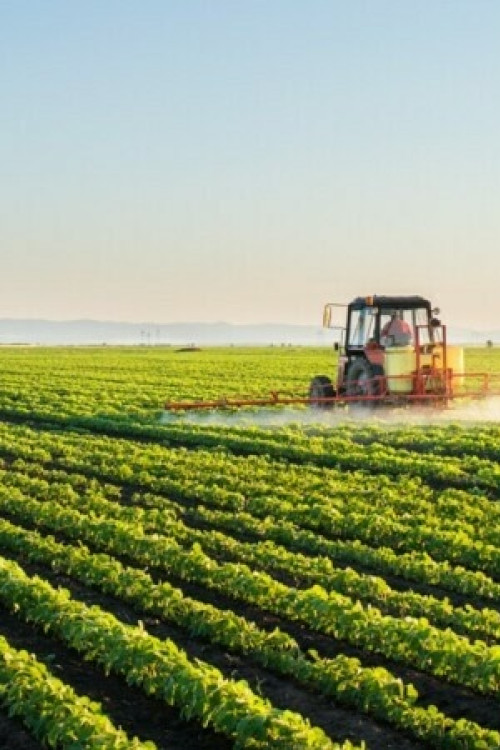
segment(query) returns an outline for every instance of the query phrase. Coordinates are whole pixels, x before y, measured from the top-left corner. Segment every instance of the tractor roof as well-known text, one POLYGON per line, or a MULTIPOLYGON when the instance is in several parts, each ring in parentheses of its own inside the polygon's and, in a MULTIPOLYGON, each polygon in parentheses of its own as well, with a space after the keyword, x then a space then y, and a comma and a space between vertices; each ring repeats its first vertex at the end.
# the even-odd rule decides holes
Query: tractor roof
POLYGON ((360 309, 367 307, 372 307, 392 309, 410 309, 425 308, 430 309, 431 305, 430 301, 420 296, 387 296, 373 295, 366 297, 357 297, 350 303, 349 307, 360 309))

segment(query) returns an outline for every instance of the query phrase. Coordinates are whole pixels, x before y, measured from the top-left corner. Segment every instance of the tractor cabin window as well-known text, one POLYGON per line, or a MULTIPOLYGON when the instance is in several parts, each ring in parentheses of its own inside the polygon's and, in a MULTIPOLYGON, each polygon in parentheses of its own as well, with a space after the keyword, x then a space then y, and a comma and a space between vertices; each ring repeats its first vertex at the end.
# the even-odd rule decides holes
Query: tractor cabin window
MULTIPOLYGON (((429 328, 429 318, 427 308, 418 308, 416 309, 382 310, 380 314, 380 328, 381 342, 384 346, 397 345, 414 345, 416 338, 416 328, 419 327, 419 335, 420 343, 424 344, 429 343, 431 336, 429 328), (406 336, 400 333, 401 338, 384 336, 384 333, 391 332, 391 321, 395 318, 402 322, 407 332, 406 336)), ((401 332, 401 326, 399 328, 401 332)))
POLYGON ((375 332, 376 310, 373 308, 365 308, 358 310, 351 310, 349 330, 348 346, 364 347, 370 339, 374 338, 375 332))

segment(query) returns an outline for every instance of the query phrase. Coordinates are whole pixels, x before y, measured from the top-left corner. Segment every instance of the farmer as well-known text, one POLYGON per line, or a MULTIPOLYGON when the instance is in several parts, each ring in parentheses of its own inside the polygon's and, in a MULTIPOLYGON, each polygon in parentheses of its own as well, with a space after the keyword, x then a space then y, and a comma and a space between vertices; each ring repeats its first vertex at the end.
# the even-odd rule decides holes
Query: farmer
POLYGON ((381 344, 386 347, 389 346, 406 346, 410 344, 412 339, 412 331, 410 325, 399 315, 397 311, 392 311, 390 320, 383 326, 381 333, 381 344))

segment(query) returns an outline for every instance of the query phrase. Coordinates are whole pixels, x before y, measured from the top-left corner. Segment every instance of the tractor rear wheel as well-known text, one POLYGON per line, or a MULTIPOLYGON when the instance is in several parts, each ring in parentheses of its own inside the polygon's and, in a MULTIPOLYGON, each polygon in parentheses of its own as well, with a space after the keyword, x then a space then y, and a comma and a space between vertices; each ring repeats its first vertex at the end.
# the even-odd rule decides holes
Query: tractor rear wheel
POLYGON ((334 398, 336 394, 333 384, 330 378, 326 376, 316 376, 311 381, 309 389, 309 396, 312 407, 321 409, 330 408, 333 406, 333 402, 324 402, 317 399, 334 398))
POLYGON ((372 364, 366 359, 360 357, 351 362, 347 370, 346 383, 346 395, 350 397, 360 397, 360 401, 351 403, 365 406, 372 409, 378 402, 376 401, 364 400, 368 397, 374 397, 382 395, 385 389, 383 379, 384 375, 384 371, 381 365, 372 364))

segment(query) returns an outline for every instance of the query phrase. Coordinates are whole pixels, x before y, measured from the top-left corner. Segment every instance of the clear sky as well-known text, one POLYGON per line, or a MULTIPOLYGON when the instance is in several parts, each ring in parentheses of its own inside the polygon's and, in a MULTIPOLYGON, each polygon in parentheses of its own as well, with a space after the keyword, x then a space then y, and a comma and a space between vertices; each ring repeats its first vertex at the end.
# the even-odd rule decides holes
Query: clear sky
POLYGON ((324 302, 345 301, 360 294, 417 293, 433 299, 450 325, 500 328, 500 2, 493 0, 93 0, 0 0, 0 317, 83 318, 155 322, 198 321, 319 323, 324 302))

